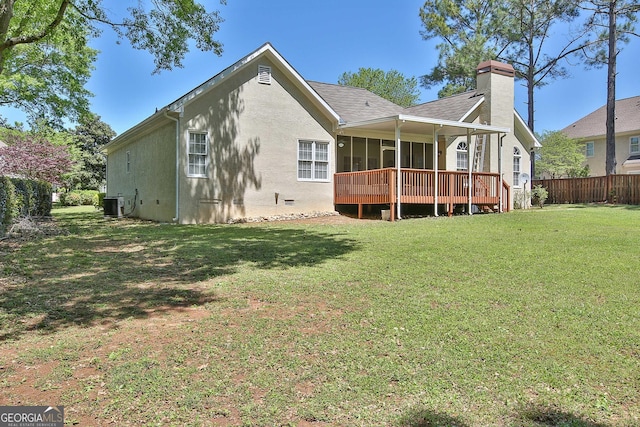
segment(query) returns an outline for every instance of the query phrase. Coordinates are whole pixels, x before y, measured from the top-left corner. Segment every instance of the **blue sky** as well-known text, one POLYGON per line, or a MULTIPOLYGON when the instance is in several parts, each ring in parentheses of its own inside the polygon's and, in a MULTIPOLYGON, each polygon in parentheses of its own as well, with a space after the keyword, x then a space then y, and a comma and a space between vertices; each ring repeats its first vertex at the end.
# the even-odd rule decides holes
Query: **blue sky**
MULTIPOLYGON (((424 41, 420 35, 421 25, 418 13, 425 0, 274 0, 268 1, 228 0, 227 6, 211 0, 212 8, 219 8, 225 20, 215 38, 224 44, 223 56, 192 50, 183 61, 184 67, 152 76, 153 59, 148 53, 132 49, 126 40, 117 43, 117 38, 108 30, 92 44, 101 51, 88 87, 95 95, 92 101, 92 109, 119 134, 151 115, 156 109, 166 105, 267 42, 271 43, 305 79, 333 83, 346 71, 356 71, 361 67, 381 68, 386 71, 396 69, 407 77, 425 75, 437 62, 436 41, 424 41)), ((606 69, 586 70, 574 60, 576 65, 569 67, 571 78, 553 81, 536 92, 536 132, 561 129, 606 103, 606 69)), ((637 77, 640 54, 640 40, 636 39, 625 46, 618 60, 617 99, 640 95, 640 81, 637 77)), ((516 108, 526 121, 526 89, 516 82, 516 108)), ((421 102, 436 100, 438 88, 427 90, 421 88, 421 102)))

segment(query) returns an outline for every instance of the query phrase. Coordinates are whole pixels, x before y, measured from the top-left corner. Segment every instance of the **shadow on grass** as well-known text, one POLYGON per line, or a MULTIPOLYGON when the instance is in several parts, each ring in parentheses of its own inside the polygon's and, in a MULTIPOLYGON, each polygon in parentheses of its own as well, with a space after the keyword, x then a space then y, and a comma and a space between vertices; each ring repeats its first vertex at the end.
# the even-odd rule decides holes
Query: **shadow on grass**
POLYGON ((598 423, 585 419, 577 415, 553 407, 533 406, 521 410, 520 419, 528 425, 538 427, 555 427, 559 426, 564 427, 608 427, 606 424, 598 423))
POLYGON ((400 426, 403 427, 468 427, 468 424, 455 417, 445 414, 437 413, 433 411, 424 409, 413 410, 403 416, 400 421, 400 426))
POLYGON ((15 250, 3 253, 3 268, 0 272, 0 340, 18 339, 23 333, 34 330, 48 333, 72 325, 85 326, 133 317, 143 318, 153 311, 172 310, 219 301, 212 284, 200 282, 235 273, 240 269, 286 269, 294 267, 315 266, 354 250, 354 243, 339 234, 312 229, 279 227, 202 226, 183 226, 127 221, 105 221, 99 215, 67 214, 59 221, 72 232, 68 235, 31 242, 15 250))

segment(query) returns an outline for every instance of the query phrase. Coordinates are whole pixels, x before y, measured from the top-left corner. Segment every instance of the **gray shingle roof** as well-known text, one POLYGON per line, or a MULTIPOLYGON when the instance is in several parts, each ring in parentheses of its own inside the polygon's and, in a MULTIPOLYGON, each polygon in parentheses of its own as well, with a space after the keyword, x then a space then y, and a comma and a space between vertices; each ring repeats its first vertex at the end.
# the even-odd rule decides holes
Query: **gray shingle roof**
MULTIPOLYGON (((563 129, 562 132, 572 138, 586 138, 606 135, 606 105, 605 105, 563 129)), ((640 130, 640 96, 637 96, 616 101, 616 115, 615 128, 616 134, 640 130)))
POLYGON ((438 119, 458 121, 470 111, 476 103, 482 99, 483 93, 476 91, 469 91, 464 93, 436 100, 415 106, 409 107, 405 110, 406 114, 438 119))
POLYGON ((470 111, 476 103, 482 100, 483 93, 476 91, 471 91, 425 103, 412 107, 404 108, 365 89, 361 88, 312 81, 308 81, 309 85, 332 107, 345 122, 361 121, 401 114, 406 114, 431 118, 458 121, 470 111))
POLYGON ((392 116, 404 113, 404 108, 365 89, 355 87, 323 83, 311 81, 307 81, 310 86, 333 108, 343 121, 348 122, 360 121, 392 116))

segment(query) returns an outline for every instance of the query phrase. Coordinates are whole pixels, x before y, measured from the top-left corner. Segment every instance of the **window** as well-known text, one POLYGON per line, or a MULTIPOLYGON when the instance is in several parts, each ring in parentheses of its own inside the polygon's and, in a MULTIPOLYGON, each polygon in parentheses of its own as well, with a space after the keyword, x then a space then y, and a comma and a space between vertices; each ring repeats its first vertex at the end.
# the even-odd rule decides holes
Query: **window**
POLYGON ((467 146, 467 142, 461 142, 457 144, 456 153, 456 167, 458 171, 464 171, 468 170, 468 159, 467 146))
POLYGON ((586 157, 594 157, 594 142, 587 142, 585 145, 585 153, 586 157))
POLYGON ((640 137, 636 136, 637 137, 631 137, 630 140, 630 154, 640 154, 640 137))
POLYGON ((129 173, 130 173, 131 168, 129 167, 131 166, 130 159, 130 153, 128 150, 126 153, 126 172, 129 173))
POLYGON ((208 145, 207 142, 207 133, 195 133, 189 132, 188 159, 188 176, 199 177, 206 177, 208 145))
POLYGON ((514 147, 513 152, 513 185, 516 186, 520 186, 521 159, 521 155, 520 150, 516 147, 514 147))
POLYGON ((309 140, 298 140, 298 179, 305 181, 329 181, 329 143, 309 140))

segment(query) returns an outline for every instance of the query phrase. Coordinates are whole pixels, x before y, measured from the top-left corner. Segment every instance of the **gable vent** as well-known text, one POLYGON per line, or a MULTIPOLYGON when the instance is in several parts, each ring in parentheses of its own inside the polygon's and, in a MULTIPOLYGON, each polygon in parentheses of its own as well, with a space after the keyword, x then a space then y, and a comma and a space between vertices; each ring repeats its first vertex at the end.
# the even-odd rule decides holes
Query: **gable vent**
POLYGON ((262 84, 265 84, 270 85, 271 83, 271 67, 269 66, 259 65, 258 68, 258 82, 262 84))

